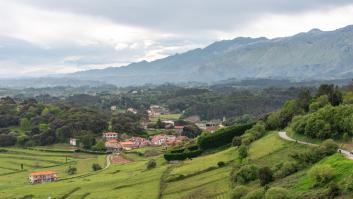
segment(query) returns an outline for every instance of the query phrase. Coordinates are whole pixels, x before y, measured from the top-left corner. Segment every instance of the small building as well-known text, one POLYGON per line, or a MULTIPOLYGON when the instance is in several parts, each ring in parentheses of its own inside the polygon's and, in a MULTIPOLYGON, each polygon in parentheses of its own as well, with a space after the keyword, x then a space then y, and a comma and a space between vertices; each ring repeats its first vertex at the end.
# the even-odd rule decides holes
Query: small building
POLYGON ((72 138, 70 138, 69 143, 72 147, 73 146, 79 147, 80 144, 78 139, 72 138))
POLYGON ((152 137, 151 141, 153 145, 160 145, 164 144, 167 140, 166 135, 160 134, 162 135, 156 135, 152 137))
POLYGON ((138 112, 136 109, 132 108, 128 108, 126 112, 131 112, 129 113, 137 114, 138 112))
POLYGON ((103 139, 108 140, 118 139, 118 133, 114 132, 105 132, 107 133, 103 133, 103 139))
POLYGON ((119 151, 123 148, 122 147, 118 140, 114 139, 110 140, 109 140, 105 142, 105 147, 107 150, 108 151, 119 151))
POLYGON ((31 184, 44 183, 49 182, 53 182, 57 180, 58 179, 57 174, 56 172, 52 171, 43 171, 39 172, 34 172, 30 173, 29 177, 29 181, 31 184))
POLYGON ((117 110, 117 106, 111 106, 111 111, 116 111, 117 110))
POLYGON ((147 146, 148 146, 152 143, 150 141, 144 138, 140 137, 133 137, 129 140, 134 143, 134 145, 138 147, 139 148, 147 146))
POLYGON ((134 142, 130 141, 125 141, 127 142, 120 142, 120 146, 121 145, 123 150, 131 150, 139 147, 137 146, 136 146, 134 142))

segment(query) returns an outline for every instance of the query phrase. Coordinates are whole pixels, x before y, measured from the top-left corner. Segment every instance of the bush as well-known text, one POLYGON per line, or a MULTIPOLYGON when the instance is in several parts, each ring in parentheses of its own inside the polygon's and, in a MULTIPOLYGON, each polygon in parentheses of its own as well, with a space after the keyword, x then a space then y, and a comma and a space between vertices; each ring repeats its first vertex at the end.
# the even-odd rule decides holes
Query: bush
POLYGON ((271 188, 267 191, 265 195, 265 199, 289 199, 291 198, 289 193, 287 189, 279 187, 273 187, 271 188))
POLYGON ((73 175, 77 173, 77 168, 73 166, 69 166, 67 170, 66 171, 67 174, 69 175, 73 175))
POLYGON ((245 196, 241 199, 263 199, 265 195, 265 194, 264 190, 258 189, 260 190, 257 190, 250 192, 245 196))
POLYGON ((243 145, 239 147, 239 158, 242 159, 246 158, 248 155, 248 147, 244 145, 243 145))
POLYGON ((323 185, 328 183, 333 179, 334 175, 334 171, 332 167, 328 165, 320 165, 315 167, 310 170, 309 176, 315 180, 317 186, 318 185, 323 185))
POLYGON ((164 159, 168 161, 179 160, 184 160, 188 158, 193 158, 197 157, 201 155, 203 151, 201 150, 197 150, 191 151, 187 150, 183 150, 183 152, 179 153, 174 153, 168 152, 164 154, 164 159))
POLYGON ((298 171, 298 167, 296 163, 294 162, 286 161, 288 162, 285 162, 279 167, 277 172, 276 173, 276 177, 278 177, 283 178, 292 174, 298 171))
POLYGON ((261 186, 263 186, 269 183, 273 180, 273 174, 272 170, 268 167, 264 167, 260 169, 259 170, 259 178, 261 186))
POLYGON ((328 188, 327 193, 328 198, 332 199, 341 194, 341 189, 338 184, 337 184, 333 182, 331 183, 330 184, 328 188))
POLYGON ((198 145, 199 145, 201 149, 205 150, 206 149, 215 148, 226 145, 231 143, 234 136, 240 136, 244 134, 246 130, 250 129, 253 125, 254 124, 247 124, 245 125, 237 125, 227 128, 221 129, 212 134, 207 134, 203 135, 198 138, 198 145))
POLYGON ((246 184, 257 179, 258 177, 258 170, 259 170, 257 166, 253 165, 246 165, 242 167, 238 170, 239 171, 233 173, 232 175, 233 182, 239 183, 242 184, 246 184))
POLYGON ((242 140, 240 136, 235 136, 232 141, 232 146, 236 147, 241 145, 242 144, 242 140))
POLYGON ((217 163, 218 167, 224 167, 226 164, 222 161, 220 161, 217 163))
POLYGON ((236 187, 232 190, 231 195, 231 199, 239 199, 246 195, 248 192, 248 190, 246 186, 241 185, 236 187))
POLYGON ((146 165, 146 168, 149 170, 155 168, 157 165, 156 161, 152 159, 153 160, 149 160, 146 165))
POLYGON ((331 139, 327 139, 329 140, 326 140, 321 144, 319 148, 326 156, 331 155, 337 152, 338 148, 338 145, 331 139))
POLYGON ((102 168, 99 164, 95 163, 91 165, 93 166, 92 167, 93 171, 97 171, 102 169, 102 168))

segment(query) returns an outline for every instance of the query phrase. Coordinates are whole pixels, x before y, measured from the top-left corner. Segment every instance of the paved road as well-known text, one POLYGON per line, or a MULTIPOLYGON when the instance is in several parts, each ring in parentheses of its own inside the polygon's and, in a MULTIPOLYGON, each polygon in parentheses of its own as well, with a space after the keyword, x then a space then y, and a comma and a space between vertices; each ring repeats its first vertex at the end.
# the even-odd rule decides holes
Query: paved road
MULTIPOLYGON (((307 142, 296 140, 288 136, 286 132, 282 131, 280 132, 278 132, 279 137, 280 137, 285 140, 298 143, 301 144, 313 146, 319 146, 319 145, 307 142)), ((338 153, 339 152, 344 155, 347 159, 353 160, 353 153, 352 155, 349 151, 341 149, 338 149, 338 153)))

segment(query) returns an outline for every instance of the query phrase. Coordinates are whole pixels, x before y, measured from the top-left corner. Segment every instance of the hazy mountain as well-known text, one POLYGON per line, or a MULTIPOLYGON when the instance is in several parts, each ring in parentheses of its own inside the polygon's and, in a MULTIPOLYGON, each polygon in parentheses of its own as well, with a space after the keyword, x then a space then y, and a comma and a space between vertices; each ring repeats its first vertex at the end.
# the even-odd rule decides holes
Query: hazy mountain
POLYGON ((216 42, 203 49, 195 49, 182 54, 178 54, 154 61, 150 62, 145 61, 118 68, 111 67, 106 69, 81 72, 68 75, 69 77, 84 80, 94 80, 103 81, 123 86, 130 85, 135 85, 147 83, 182 82, 194 81, 205 82, 224 80, 230 78, 235 78, 239 80, 250 78, 292 79, 297 80, 322 79, 349 78, 353 76, 353 26, 346 27, 333 31, 322 31, 314 29, 306 33, 302 33, 289 37, 271 39, 261 38, 246 38, 242 37, 230 40, 216 42))

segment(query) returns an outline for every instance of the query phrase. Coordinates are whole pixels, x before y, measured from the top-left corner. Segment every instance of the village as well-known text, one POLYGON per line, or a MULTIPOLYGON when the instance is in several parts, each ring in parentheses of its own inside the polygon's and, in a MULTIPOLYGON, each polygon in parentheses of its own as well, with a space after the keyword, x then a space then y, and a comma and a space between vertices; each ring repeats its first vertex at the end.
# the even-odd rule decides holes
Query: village
MULTIPOLYGON (((122 162, 130 162, 118 155, 122 153, 137 149, 149 147, 161 148, 164 152, 171 147, 177 147, 193 139, 184 135, 185 126, 181 125, 176 125, 175 121, 179 119, 174 117, 167 117, 171 115, 168 109, 157 105, 151 105, 147 111, 150 124, 158 120, 164 124, 165 129, 159 133, 144 137, 140 136, 128 136, 122 132, 107 131, 102 133, 100 140, 104 141, 105 153, 110 154, 112 159, 118 159, 122 162)), ((184 119, 189 123, 192 123, 204 133, 212 133, 222 127, 222 120, 205 121, 201 121, 199 117, 195 116, 184 119)), ((48 170, 49 171, 40 171, 29 173, 28 179, 30 184, 35 184, 53 182, 57 181, 59 177, 57 172, 48 170)), ((82 144, 79 138, 69 138, 68 144, 76 149, 80 148, 82 144)), ((126 112, 134 114, 139 113, 135 108, 127 108, 126 112)), ((143 122, 143 128, 147 131, 152 130, 143 122)), ((112 114, 118 109, 115 105, 111 107, 112 114)))

